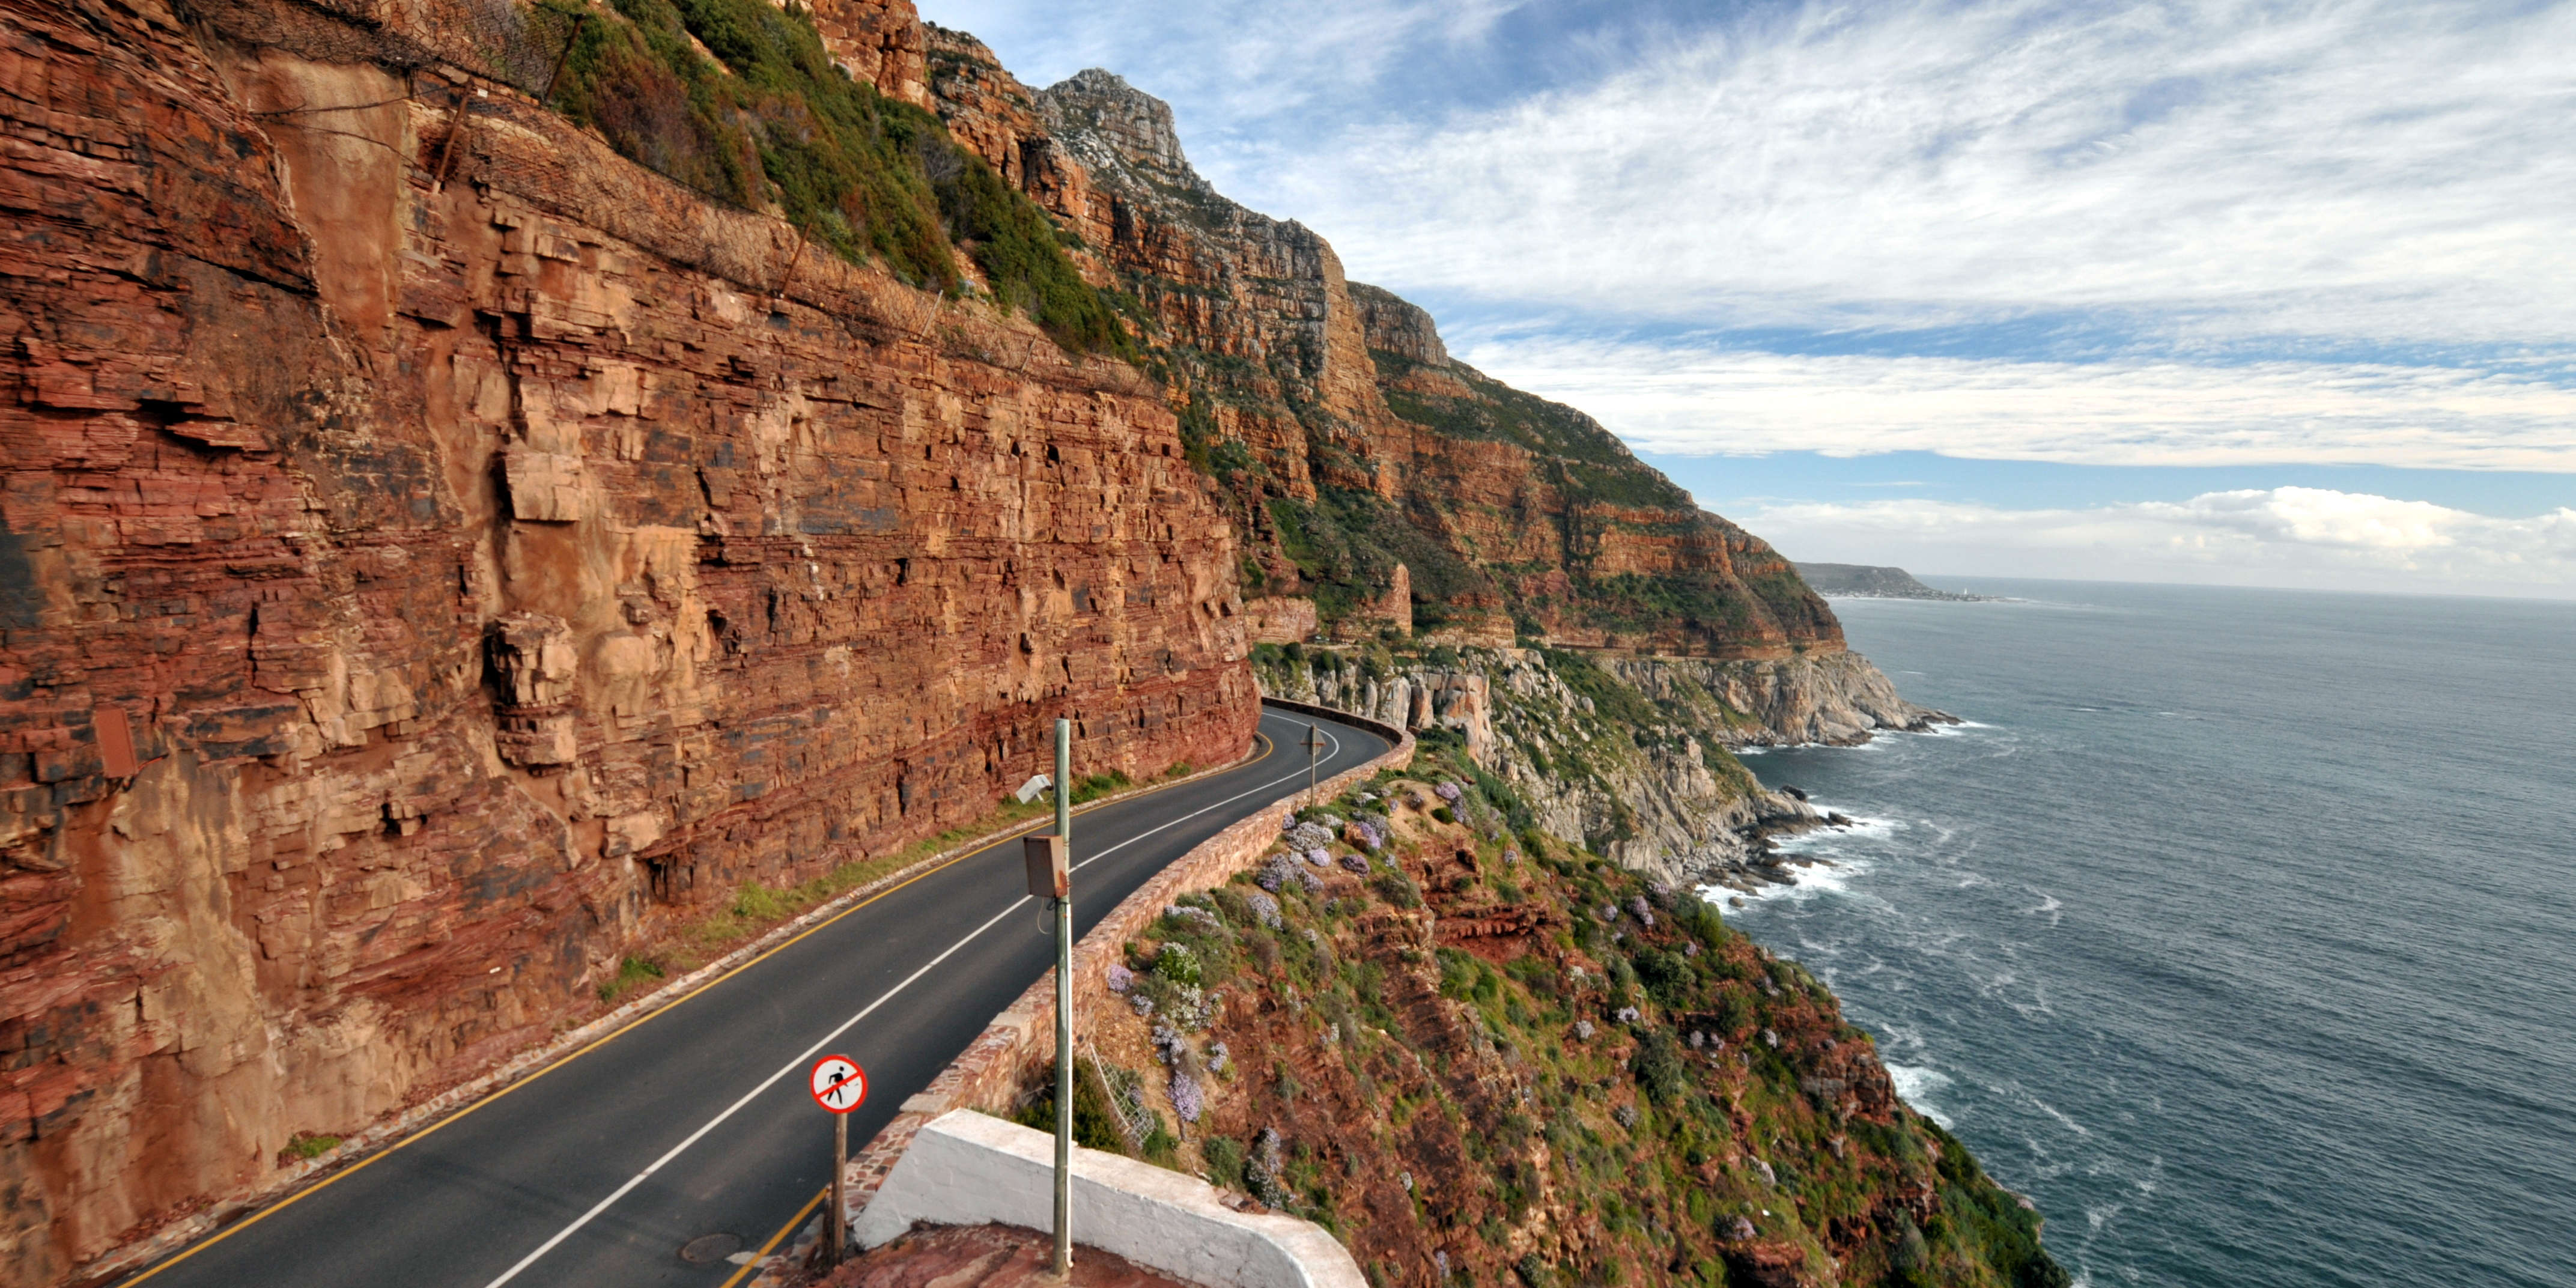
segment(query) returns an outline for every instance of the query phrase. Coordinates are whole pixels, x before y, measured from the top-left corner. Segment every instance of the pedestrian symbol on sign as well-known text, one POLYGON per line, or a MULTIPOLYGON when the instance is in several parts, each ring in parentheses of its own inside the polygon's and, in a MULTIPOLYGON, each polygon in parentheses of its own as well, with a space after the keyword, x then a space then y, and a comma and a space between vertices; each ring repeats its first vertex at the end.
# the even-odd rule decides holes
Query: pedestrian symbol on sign
POLYGON ((866 1097, 866 1076, 857 1064, 847 1057, 838 1055, 822 1057, 813 1067, 810 1082, 811 1094, 822 1107, 835 1114, 846 1114, 859 1106, 866 1097))

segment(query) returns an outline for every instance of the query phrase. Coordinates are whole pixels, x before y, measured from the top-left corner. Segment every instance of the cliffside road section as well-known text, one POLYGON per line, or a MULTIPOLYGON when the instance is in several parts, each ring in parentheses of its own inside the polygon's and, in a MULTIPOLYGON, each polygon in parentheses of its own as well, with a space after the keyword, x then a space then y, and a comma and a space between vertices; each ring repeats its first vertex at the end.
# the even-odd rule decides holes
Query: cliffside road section
MULTIPOLYGON (((220 1285, 484 1288, 487 1284, 723 1286, 743 1269, 722 1254, 753 1251, 808 1205, 827 1181, 830 1121, 810 1100, 802 1076, 816 1053, 829 1049, 857 1058, 875 1084, 851 1125, 854 1142, 869 1138, 1051 964, 1043 910, 1026 898, 1019 846, 1012 840, 963 857, 861 905, 736 972, 379 1155, 125 1281, 167 1288, 220 1285), (710 1235, 735 1236, 698 1245, 704 1263, 683 1259, 682 1247, 710 1235)), ((1256 759, 1233 770, 1078 815, 1074 829, 1077 934, 1086 930, 1153 874, 1226 825, 1304 790, 1309 766, 1298 744, 1309 718, 1265 709, 1256 759)), ((1382 737, 1326 721, 1325 776, 1363 763, 1388 749, 1382 737)))

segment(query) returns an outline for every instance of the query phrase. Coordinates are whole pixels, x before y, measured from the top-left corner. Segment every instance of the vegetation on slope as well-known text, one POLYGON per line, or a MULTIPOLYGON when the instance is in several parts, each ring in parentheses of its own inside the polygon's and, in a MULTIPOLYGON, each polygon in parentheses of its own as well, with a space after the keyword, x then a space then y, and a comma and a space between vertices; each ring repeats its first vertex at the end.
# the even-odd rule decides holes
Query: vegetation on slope
MULTIPOLYGON (((1677 628, 1686 636, 1741 639, 1758 618, 1769 618, 1793 630, 1819 624, 1824 611, 1786 560, 1773 557, 1736 569, 1732 580, 1697 572, 1603 572, 1590 563, 1604 533, 1615 530, 1653 537, 1706 541, 1726 524, 1703 516, 1687 492, 1635 457, 1604 426, 1577 409, 1518 390, 1456 362, 1437 369, 1435 380, 1408 379, 1427 368, 1401 354, 1372 350, 1381 386, 1394 415, 1454 440, 1507 442, 1531 453, 1536 470, 1562 497, 1563 580, 1547 577, 1548 569, 1495 566, 1492 578, 1522 635, 1535 635, 1540 622, 1580 621, 1622 636, 1648 636, 1677 628)), ((1516 529, 1515 515, 1461 516, 1435 486, 1416 504, 1438 530, 1516 529)))
MULTIPOLYGON (((1871 1043, 1809 973, 1760 949, 1689 892, 1655 887, 1556 839, 1511 826, 1519 803, 1450 747, 1431 745, 1409 775, 1390 775, 1305 814, 1261 871, 1176 905, 1127 951, 1127 1007, 1092 1021, 1100 1061, 1085 1066, 1076 1111, 1087 1144, 1153 1158, 1324 1225, 1352 1249, 1376 1284, 1659 1284, 2061 1286, 2068 1280, 2040 1247, 2037 1214, 1987 1179, 1958 1141, 1899 1102, 1871 1043)), ((1024 1119, 1051 1122, 1042 1087, 1024 1119)))
POLYGON ((612 0, 616 16, 541 6, 532 23, 570 42, 550 103, 596 130, 623 155, 711 195, 754 210, 775 206, 806 235, 851 262, 880 262, 909 284, 955 293, 964 285, 951 243, 968 253, 1003 306, 1023 309, 1067 348, 1134 354, 1117 299, 1087 284, 1064 251, 1061 234, 1047 215, 951 138, 937 117, 853 80, 831 61, 807 15, 756 0, 612 0))

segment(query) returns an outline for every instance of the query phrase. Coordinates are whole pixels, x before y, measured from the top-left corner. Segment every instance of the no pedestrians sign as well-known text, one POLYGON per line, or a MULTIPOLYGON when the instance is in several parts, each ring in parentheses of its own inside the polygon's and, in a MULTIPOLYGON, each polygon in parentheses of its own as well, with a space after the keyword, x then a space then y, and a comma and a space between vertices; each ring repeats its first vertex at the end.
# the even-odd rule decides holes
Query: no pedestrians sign
POLYGON ((854 1061, 843 1055, 827 1055, 816 1062, 810 1074, 810 1091, 817 1103, 833 1114, 846 1114, 857 1108, 865 1099, 867 1086, 865 1073, 854 1061))

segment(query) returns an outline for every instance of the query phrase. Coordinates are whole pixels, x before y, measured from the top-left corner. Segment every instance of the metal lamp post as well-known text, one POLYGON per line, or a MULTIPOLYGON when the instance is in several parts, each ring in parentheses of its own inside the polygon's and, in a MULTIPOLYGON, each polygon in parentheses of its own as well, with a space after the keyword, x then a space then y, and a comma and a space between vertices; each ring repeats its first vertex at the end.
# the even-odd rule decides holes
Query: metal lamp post
POLYGON ((1060 718, 1055 724, 1056 829, 1060 858, 1056 883, 1057 935, 1056 1005, 1057 1066, 1057 1121, 1055 1161, 1053 1272, 1059 1277, 1069 1277, 1071 1265, 1070 1170, 1074 1115, 1073 1096, 1074 1068, 1071 972, 1073 943, 1069 875, 1070 863, 1071 721, 1060 718))

